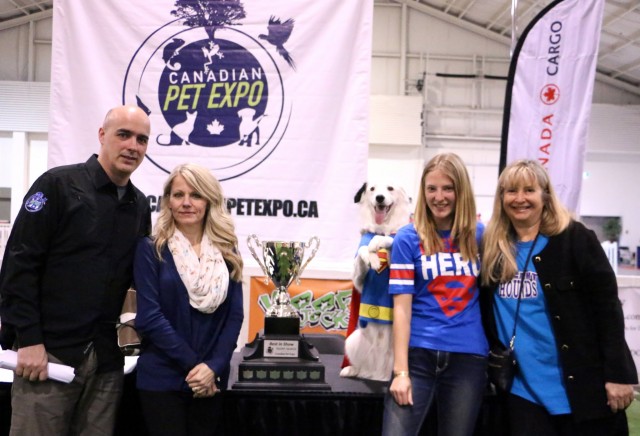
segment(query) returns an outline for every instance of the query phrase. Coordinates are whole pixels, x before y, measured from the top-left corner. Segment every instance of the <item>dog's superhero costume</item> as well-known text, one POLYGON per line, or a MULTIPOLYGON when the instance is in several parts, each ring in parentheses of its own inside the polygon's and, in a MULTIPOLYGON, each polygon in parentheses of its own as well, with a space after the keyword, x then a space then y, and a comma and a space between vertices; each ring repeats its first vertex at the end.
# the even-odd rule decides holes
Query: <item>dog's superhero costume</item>
MULTIPOLYGON (((367 322, 376 322, 386 324, 392 324, 393 306, 393 301, 392 296, 388 294, 389 278, 389 272, 388 257, 389 253, 387 249, 381 249, 377 252, 380 263, 380 267, 377 271, 372 269, 368 271, 363 284, 362 292, 358 292, 355 288, 352 291, 349 322, 347 330, 347 338, 357 327, 359 323, 361 327, 366 326, 367 322)), ((358 248, 369 245, 369 243, 377 234, 368 232, 363 234, 358 248)), ((345 356, 342 365, 343 368, 350 365, 348 358, 345 356)), ((389 236, 394 237, 395 233, 389 236)))

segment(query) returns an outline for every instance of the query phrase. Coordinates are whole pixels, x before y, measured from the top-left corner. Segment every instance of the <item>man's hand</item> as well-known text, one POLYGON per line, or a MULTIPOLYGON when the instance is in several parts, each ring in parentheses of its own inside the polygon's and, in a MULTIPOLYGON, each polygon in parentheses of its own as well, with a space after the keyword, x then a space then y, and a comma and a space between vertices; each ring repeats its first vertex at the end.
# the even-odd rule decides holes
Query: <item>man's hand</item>
POLYGON ((19 348, 17 352, 17 363, 15 371, 15 375, 31 381, 45 381, 48 377, 48 372, 47 368, 48 360, 46 350, 43 344, 38 344, 36 345, 19 348))

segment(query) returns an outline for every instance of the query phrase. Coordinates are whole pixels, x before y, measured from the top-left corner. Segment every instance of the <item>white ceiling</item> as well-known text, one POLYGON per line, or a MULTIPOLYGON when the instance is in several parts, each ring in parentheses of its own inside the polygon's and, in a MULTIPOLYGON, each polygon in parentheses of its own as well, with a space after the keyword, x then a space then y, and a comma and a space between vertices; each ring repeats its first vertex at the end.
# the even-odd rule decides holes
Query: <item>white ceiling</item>
POLYGON ((51 16, 53 0, 44 1, 34 0, 0 0, 0 29, 9 27, 26 22, 30 20, 35 20, 51 16))
MULTIPOLYGON (((640 96, 640 0, 606 0, 597 68, 597 79, 640 96)), ((404 4, 412 8, 491 38, 507 43, 511 42, 512 16, 511 11, 512 3, 517 3, 516 16, 516 35, 518 35, 539 12, 554 0, 374 0, 378 3, 389 3, 404 4)), ((0 30, 5 29, 34 20, 51 17, 53 0, 0 0, 0 30)))
MULTIPOLYGON (((640 0, 606 0, 605 5, 597 68, 598 79, 640 95, 640 0)), ((387 0, 391 2, 405 4, 411 7, 490 37, 500 38, 504 41, 511 41, 512 27, 512 0, 387 0)), ((516 35, 520 34, 538 13, 554 0, 516 0, 516 35)))

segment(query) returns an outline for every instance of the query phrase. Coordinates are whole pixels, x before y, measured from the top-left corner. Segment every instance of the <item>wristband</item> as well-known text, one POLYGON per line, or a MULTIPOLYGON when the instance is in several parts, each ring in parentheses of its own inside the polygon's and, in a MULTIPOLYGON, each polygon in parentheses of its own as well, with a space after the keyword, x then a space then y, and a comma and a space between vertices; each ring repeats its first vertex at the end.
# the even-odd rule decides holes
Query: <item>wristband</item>
POLYGON ((394 377, 405 377, 410 378, 409 371, 394 371, 394 377))

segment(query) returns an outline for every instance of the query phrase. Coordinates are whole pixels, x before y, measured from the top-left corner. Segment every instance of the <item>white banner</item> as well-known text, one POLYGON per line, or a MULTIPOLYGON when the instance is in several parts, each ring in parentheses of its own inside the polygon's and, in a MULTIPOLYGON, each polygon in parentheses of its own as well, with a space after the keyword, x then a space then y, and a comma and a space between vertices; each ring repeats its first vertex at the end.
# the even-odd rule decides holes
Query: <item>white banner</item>
POLYGON ((131 179, 148 197, 153 211, 157 210, 167 175, 179 163, 194 162, 208 167, 221 182, 236 224, 242 256, 252 264, 245 242, 248 235, 254 233, 262 240, 306 241, 317 235, 322 242, 310 269, 322 269, 350 265, 359 239, 358 214, 352 197, 365 180, 367 174, 369 90, 373 3, 369 0, 288 1, 232 0, 207 2, 156 0, 57 0, 54 4, 49 167, 84 161, 99 148, 97 133, 107 109, 123 103, 137 104, 150 114, 152 132, 147 157, 131 179))
POLYGON ((619 287, 619 298, 622 304, 625 323, 625 337, 631 352, 638 372, 640 373, 640 280, 634 280, 638 277, 626 277, 627 281, 634 281, 638 284, 627 287, 620 285, 621 278, 618 275, 619 287))
POLYGON ((600 34, 604 4, 604 0, 558 0, 546 7, 526 28, 519 40, 511 62, 505 107, 502 142, 501 169, 513 160, 526 158, 539 161, 548 170, 555 188, 564 204, 571 210, 577 212, 582 179, 583 166, 600 34))

